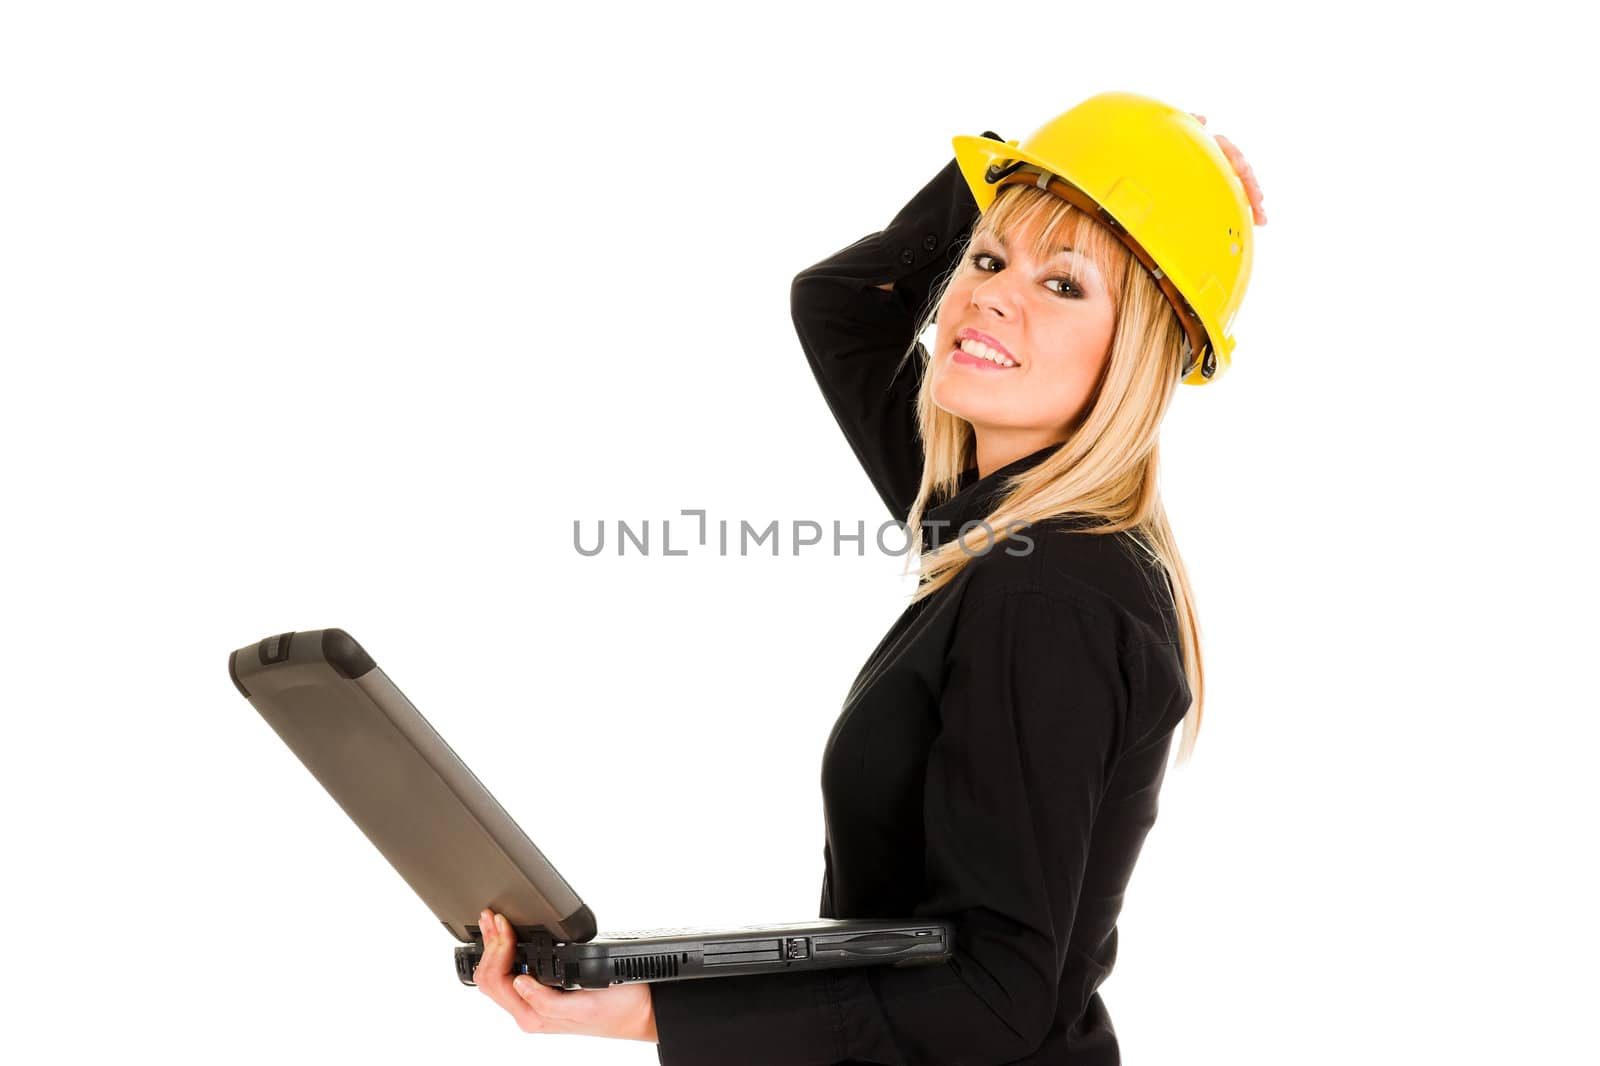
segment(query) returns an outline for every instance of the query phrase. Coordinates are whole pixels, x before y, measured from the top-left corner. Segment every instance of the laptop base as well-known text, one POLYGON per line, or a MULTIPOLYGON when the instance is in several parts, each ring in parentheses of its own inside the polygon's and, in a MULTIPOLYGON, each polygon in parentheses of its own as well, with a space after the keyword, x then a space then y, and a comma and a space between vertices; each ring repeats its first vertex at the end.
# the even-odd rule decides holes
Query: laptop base
MULTIPOLYGON (((537 929, 518 940, 513 957, 512 974, 527 974, 547 986, 571 990, 604 988, 618 984, 785 972, 790 970, 858 966, 870 964, 911 965, 942 963, 950 957, 951 930, 947 922, 844 921, 820 919, 808 922, 652 936, 609 935, 580 943, 562 942, 537 929)), ((455 948, 456 974, 463 984, 474 985, 473 972, 482 956, 482 943, 477 942, 455 948)))

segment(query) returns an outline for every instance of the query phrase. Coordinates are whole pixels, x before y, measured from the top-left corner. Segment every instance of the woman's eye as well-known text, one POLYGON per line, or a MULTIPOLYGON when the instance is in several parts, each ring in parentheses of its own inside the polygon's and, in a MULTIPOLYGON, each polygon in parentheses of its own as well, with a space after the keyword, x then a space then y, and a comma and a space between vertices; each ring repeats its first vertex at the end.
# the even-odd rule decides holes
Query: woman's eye
MULTIPOLYGON (((973 254, 970 258, 971 263, 978 269, 985 272, 993 272, 1005 265, 997 257, 989 253, 979 252, 973 254), (999 265, 991 269, 985 265, 985 261, 999 265)), ((1075 298, 1080 298, 1084 295, 1081 289, 1074 280, 1069 277, 1055 277, 1048 280, 1047 284, 1051 282, 1060 282, 1066 288, 1054 290, 1062 295, 1075 298)))

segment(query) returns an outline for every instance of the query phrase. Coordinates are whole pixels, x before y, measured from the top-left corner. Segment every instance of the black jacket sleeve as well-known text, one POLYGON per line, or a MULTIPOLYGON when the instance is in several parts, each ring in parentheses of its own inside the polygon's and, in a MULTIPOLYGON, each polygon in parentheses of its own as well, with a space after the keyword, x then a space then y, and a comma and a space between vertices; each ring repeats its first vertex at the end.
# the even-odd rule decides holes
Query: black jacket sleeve
POLYGON ((791 286, 791 315, 803 349, 827 403, 864 469, 895 519, 905 521, 920 481, 924 454, 916 429, 915 400, 926 355, 922 345, 901 365, 940 281, 949 274, 980 213, 953 158, 882 230, 861 239, 796 275, 791 286), (892 293, 876 287, 893 282, 892 293))
POLYGON ((1129 732, 1118 640, 1107 616, 1071 598, 1032 586, 1011 586, 962 605, 947 662, 948 679, 939 703, 941 726, 929 752, 924 787, 924 895, 913 916, 946 918, 954 928, 954 956, 948 963, 906 968, 883 966, 662 983, 653 988, 662 1066, 817 1066, 847 1061, 901 1066, 1001 1064, 1023 1058, 1040 1046, 1053 1023, 1097 813, 1120 742, 1129 732))

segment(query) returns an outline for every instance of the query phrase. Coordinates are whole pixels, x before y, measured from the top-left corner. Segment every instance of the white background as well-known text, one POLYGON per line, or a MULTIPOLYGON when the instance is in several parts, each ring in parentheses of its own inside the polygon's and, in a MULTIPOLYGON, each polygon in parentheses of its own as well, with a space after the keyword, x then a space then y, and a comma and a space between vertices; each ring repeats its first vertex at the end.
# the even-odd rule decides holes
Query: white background
POLYGON ((1018 139, 1091 93, 1122 87, 1179 103, 1241 146, 1265 189, 1267 209, 1231 372, 1216 388, 1182 390, 1165 428, 1163 489, 1203 610, 1210 701, 1194 763, 1172 771, 1123 915, 1119 964, 1103 990, 1129 1063, 1595 1062, 1593 952, 1594 565, 1591 324, 1593 61, 1551 6, 1347 5, 1278 14, 1265 5, 817 4, 750 7, 283 3, 8 4, 0 21, 0 437, 4 458, 2 661, 6 1056, 14 1061, 322 1062, 343 1058, 653 1063, 643 1043, 529 1035, 451 973, 452 940, 228 682, 226 654, 278 631, 340 626, 354 633, 586 897, 605 928, 796 920, 816 914, 822 870, 821 749, 851 678, 910 593, 897 558, 876 554, 579 556, 572 522, 661 521, 698 506, 714 520, 880 522, 882 509, 811 380, 787 316, 792 274, 881 225, 950 157, 949 137, 992 129, 1018 139))

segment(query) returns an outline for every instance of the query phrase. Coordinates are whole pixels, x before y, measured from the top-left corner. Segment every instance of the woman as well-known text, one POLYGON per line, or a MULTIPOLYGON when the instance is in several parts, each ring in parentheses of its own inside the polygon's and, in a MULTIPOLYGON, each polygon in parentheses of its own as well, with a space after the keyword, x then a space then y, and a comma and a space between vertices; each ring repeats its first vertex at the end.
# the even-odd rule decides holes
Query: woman
POLYGON ((917 595, 860 671, 827 743, 822 772, 827 822, 822 917, 944 917, 955 926, 954 958, 938 966, 857 968, 685 981, 565 994, 507 974, 512 943, 503 921, 485 911, 486 948, 476 983, 529 1030, 653 1039, 665 1066, 867 1063, 1118 1063, 1120 1053, 1099 988, 1115 962, 1119 905, 1156 808, 1172 736, 1184 724, 1178 759, 1186 762, 1199 725, 1203 682, 1192 596, 1156 488, 1158 426, 1179 381, 1213 381, 1227 366, 1233 342, 1226 332, 1249 277, 1252 222, 1263 223, 1259 187, 1231 144, 1210 138, 1191 117, 1145 97, 1109 92, 1078 105, 1019 145, 993 136, 956 138, 957 156, 887 226, 796 276, 791 305, 802 346, 832 411, 893 517, 906 521, 922 567, 917 595), (935 310, 936 338, 931 357, 918 342, 935 310))

